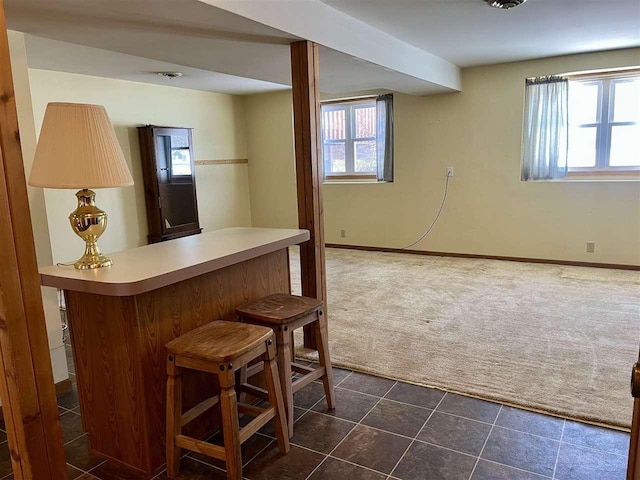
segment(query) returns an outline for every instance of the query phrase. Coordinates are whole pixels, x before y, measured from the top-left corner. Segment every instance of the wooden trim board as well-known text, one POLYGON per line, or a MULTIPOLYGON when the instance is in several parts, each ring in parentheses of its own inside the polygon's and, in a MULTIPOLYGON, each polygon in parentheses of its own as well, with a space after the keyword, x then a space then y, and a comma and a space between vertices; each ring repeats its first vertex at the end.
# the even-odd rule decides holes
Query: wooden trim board
POLYGON ((359 250, 366 251, 396 253, 431 256, 437 256, 463 258, 482 259, 498 260, 531 263, 540 263, 560 265, 590 267, 640 271, 640 266, 636 265, 602 263, 571 261, 548 259, 517 257, 459 253, 416 250, 408 250, 392 248, 368 246, 335 244, 329 243, 325 245, 328 248, 359 250))
POLYGON ((41 293, 22 153, 3 0, 0 0, 0 226, 0 320, 0 397, 5 409, 5 422, 11 464, 15 480, 57 480, 68 477, 57 404, 41 293))
POLYGON ((216 165, 239 164, 248 164, 248 159, 244 158, 242 159, 230 159, 208 160, 197 160, 193 163, 197 166, 216 165))

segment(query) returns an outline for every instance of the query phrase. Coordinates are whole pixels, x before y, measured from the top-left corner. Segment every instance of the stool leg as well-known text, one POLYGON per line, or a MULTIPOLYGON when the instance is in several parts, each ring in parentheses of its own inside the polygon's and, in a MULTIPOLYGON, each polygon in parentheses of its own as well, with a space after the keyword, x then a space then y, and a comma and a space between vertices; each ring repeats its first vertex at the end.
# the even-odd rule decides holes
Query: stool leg
POLYGON ((167 396, 166 427, 166 454, 167 476, 171 479, 178 475, 180 465, 181 449, 175 445, 175 441, 176 437, 181 434, 182 402, 182 372, 180 368, 175 366, 173 355, 169 355, 168 360, 167 396))
POLYGON ((236 392, 234 387, 235 383, 235 375, 232 370, 227 369, 226 371, 219 374, 219 380, 221 389, 220 396, 223 434, 226 457, 226 467, 228 480, 242 480, 242 466, 241 447, 239 435, 239 425, 236 392))
POLYGON ((284 406, 286 413, 289 436, 290 439, 293 435, 294 410, 292 384, 291 351, 291 332, 288 331, 288 327, 283 327, 287 329, 285 330, 281 327, 277 334, 277 345, 278 343, 277 353, 279 380, 280 385, 283 396, 284 406))
POLYGON ((288 453, 290 449, 289 438, 289 431, 287 428, 285 408, 282 396, 282 391, 278 382, 279 377, 276 359, 275 346, 272 342, 267 342, 267 352, 263 355, 264 363, 264 369, 270 405, 276 408, 276 415, 273 420, 279 448, 282 453, 288 453))
POLYGON ((322 378, 327 405, 329 409, 335 409, 335 395, 334 390, 332 368, 329 351, 328 342, 328 331, 326 319, 322 311, 318 311, 318 320, 314 323, 314 327, 319 357, 319 364, 325 367, 325 374, 322 378))
MULTIPOLYGON (((247 365, 245 365, 240 368, 239 373, 239 385, 243 385, 243 384, 247 383, 248 378, 247 377, 247 365)), ((240 392, 238 396, 238 401, 242 403, 245 403, 246 399, 246 393, 242 392, 240 392)))

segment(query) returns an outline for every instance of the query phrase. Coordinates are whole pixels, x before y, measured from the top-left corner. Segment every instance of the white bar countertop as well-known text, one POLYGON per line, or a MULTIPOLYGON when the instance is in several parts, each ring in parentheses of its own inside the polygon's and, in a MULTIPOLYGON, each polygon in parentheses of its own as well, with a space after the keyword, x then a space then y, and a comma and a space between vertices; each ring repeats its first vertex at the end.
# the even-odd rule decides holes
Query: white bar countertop
POLYGON ((75 291, 113 296, 124 296, 135 295, 156 289, 277 251, 309 240, 310 236, 308 230, 288 229, 252 228, 238 227, 209 232, 144 246, 107 255, 113 260, 113 266, 94 270, 77 270, 72 266, 47 266, 39 269, 42 285, 75 291))

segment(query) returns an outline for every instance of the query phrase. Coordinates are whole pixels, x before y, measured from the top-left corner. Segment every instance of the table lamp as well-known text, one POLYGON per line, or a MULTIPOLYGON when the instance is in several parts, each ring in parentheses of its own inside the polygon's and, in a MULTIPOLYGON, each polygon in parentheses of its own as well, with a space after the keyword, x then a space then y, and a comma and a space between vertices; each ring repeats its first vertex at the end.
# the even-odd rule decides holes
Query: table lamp
POLYGON ((102 254, 97 244, 98 239, 106 229, 107 215, 95 205, 95 192, 90 188, 103 188, 120 187, 133 185, 133 181, 124 156, 105 108, 98 105, 63 103, 49 103, 46 110, 28 185, 50 188, 65 189, 80 189, 76 194, 78 201, 77 209, 69 215, 72 230, 86 243, 84 255, 74 263, 75 268, 80 270, 101 268, 110 266, 112 262, 109 258, 102 254))

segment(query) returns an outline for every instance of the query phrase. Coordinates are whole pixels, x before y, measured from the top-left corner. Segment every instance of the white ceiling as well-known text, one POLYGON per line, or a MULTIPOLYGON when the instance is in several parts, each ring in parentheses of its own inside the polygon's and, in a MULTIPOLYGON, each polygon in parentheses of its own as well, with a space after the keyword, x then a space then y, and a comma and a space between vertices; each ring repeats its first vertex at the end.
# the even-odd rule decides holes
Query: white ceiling
MULTIPOLYGON (((268 91, 291 82, 289 43, 303 37, 264 24, 197 0, 33 0, 5 0, 8 27, 38 37, 29 41, 29 64, 34 68, 50 69, 144 81, 144 73, 152 65, 143 58, 176 65, 171 69, 184 70, 184 77, 171 83, 206 90, 234 93, 236 87, 222 88, 206 72, 212 72, 258 80, 266 83, 244 82, 238 89, 246 93, 268 91), (68 46, 69 52, 65 52, 65 46, 45 39, 75 44, 102 50, 93 52, 68 46), (115 52, 129 56, 113 55, 108 52, 115 52), (137 67, 133 57, 139 57, 137 67), (197 72, 180 66, 201 70, 197 72)), ((336 44, 334 48, 320 47, 321 70, 320 89, 326 93, 391 88, 408 94, 425 94, 459 89, 459 72, 456 66, 376 30, 341 13, 317 0, 293 0, 293 4, 315 7, 329 17, 329 23, 341 21, 351 37, 346 39, 348 49, 336 44), (392 64, 397 58, 421 61, 409 62, 422 68, 414 76, 385 65, 386 59, 374 63, 360 60, 343 51, 360 46, 357 53, 364 58, 380 50, 382 44, 390 53, 387 57, 392 64), (446 74, 439 79, 441 67, 446 74)), ((158 79, 150 75, 148 83, 158 83, 158 79)), ((267 2, 259 2, 261 11, 270 11, 263 7, 267 2)), ((281 13, 284 4, 280 2, 278 8, 281 13)))
POLYGON ((94 75, 227 93, 243 94, 284 89, 290 85, 289 43, 304 38, 320 43, 320 88, 324 93, 337 93, 384 89, 419 95, 460 90, 460 67, 640 45, 640 0, 530 0, 518 8, 507 11, 489 8, 483 0, 46 0, 4 0, 9 28, 28 33, 27 46, 30 67, 94 75), (155 71, 182 70, 184 77, 172 81, 156 76, 155 71))
POLYGON ((28 63, 31 68, 67 72, 146 83, 238 95, 284 90, 289 89, 288 85, 279 84, 179 65, 136 56, 47 39, 26 34, 26 44, 28 55, 28 63), (181 72, 183 77, 171 79, 157 75, 157 72, 176 72, 181 72))
POLYGON ((489 8, 483 0, 321 0, 327 4, 399 39, 463 67, 490 64, 569 54, 640 46, 640 0, 529 0, 518 7, 508 10, 489 8))

